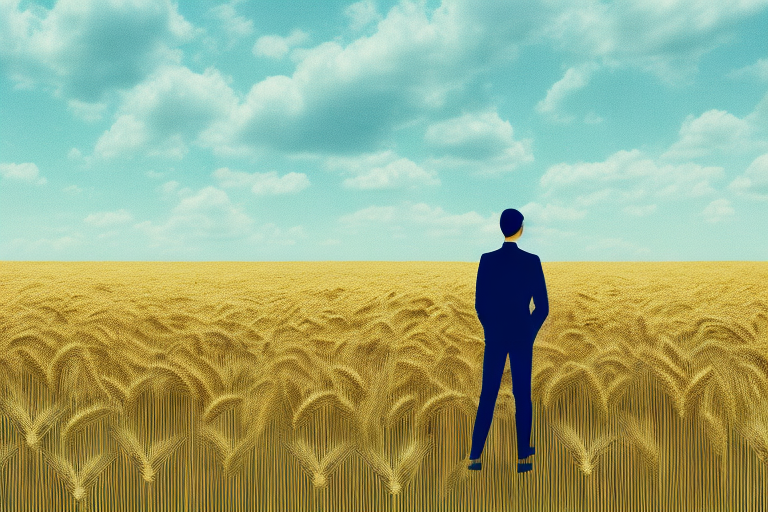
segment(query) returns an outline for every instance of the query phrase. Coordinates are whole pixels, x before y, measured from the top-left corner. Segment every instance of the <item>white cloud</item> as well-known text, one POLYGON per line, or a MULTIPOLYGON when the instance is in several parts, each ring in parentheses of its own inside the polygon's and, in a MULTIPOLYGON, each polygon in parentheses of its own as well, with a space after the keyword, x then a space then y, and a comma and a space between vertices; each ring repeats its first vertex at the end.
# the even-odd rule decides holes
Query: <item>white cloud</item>
POLYGON ((129 212, 124 209, 111 212, 99 212, 91 214, 84 218, 84 222, 94 226, 101 227, 118 224, 123 224, 132 220, 133 218, 129 212))
POLYGON ((513 135, 513 129, 509 121, 503 121, 495 111, 467 113, 460 116, 432 124, 427 128, 424 139, 434 149, 465 160, 505 160, 512 164, 532 161, 533 157, 530 150, 530 141, 515 141, 513 135))
MULTIPOLYGON (((588 62, 576 67, 572 67, 567 70, 562 78, 549 89, 544 99, 539 102, 535 107, 537 111, 552 120, 560 122, 569 122, 573 120, 573 116, 565 115, 560 112, 561 104, 567 96, 571 95, 573 92, 583 88, 589 83, 591 76, 599 67, 596 63, 588 62)), ((596 119, 593 117, 589 117, 590 122, 596 119)))
POLYGON ((256 42, 253 48, 254 55, 258 56, 262 56, 275 59, 281 59, 288 53, 291 48, 298 46, 306 42, 309 38, 308 34, 300 30, 296 29, 288 37, 283 37, 276 35, 268 35, 260 37, 256 42))
POLYGON ((414 189, 424 186, 439 186, 440 181, 434 171, 427 171, 409 159, 400 157, 392 151, 385 151, 377 153, 364 154, 353 157, 329 157, 324 161, 327 169, 340 169, 355 176, 343 180, 342 186, 346 188, 364 190, 405 188, 414 189))
MULTIPOLYGON (((377 150, 389 134, 392 127, 444 106, 449 95, 458 93, 481 71, 511 54, 513 43, 523 39, 530 16, 521 11, 514 21, 509 21, 507 2, 492 0, 483 3, 447 0, 433 12, 429 12, 425 3, 402 2, 391 9, 372 35, 361 37, 345 46, 335 42, 327 42, 295 54, 296 67, 292 76, 271 76, 253 86, 244 100, 228 118, 219 122, 205 133, 204 140, 219 153, 245 152, 248 148, 265 147, 289 152, 344 153, 377 150)), ((274 55, 282 54, 284 49, 275 47, 274 55)))
POLYGON ((707 223, 716 223, 721 221, 724 219, 732 217, 735 215, 735 211, 727 199, 717 199, 708 204, 702 212, 702 215, 707 223))
POLYGON ((541 223, 542 224, 556 223, 562 221, 572 221, 581 219, 586 216, 587 211, 569 207, 565 207, 553 204, 542 205, 535 202, 530 202, 517 209, 523 214, 526 219, 532 219, 535 224, 541 223))
POLYGON ((193 243, 209 241, 236 240, 240 243, 262 243, 286 245, 296 244, 296 239, 306 237, 303 226, 294 226, 287 229, 283 229, 270 222, 259 225, 238 206, 232 204, 226 192, 211 186, 206 187, 196 192, 185 189, 177 191, 178 183, 174 181, 165 184, 162 189, 169 198, 175 197, 180 199, 179 203, 173 208, 169 217, 165 222, 157 223, 148 220, 133 225, 134 229, 145 233, 150 240, 150 248, 189 248, 193 243))
POLYGON ((72 99, 67 102, 68 108, 74 115, 83 120, 91 122, 101 120, 107 107, 107 102, 95 102, 93 103, 83 102, 76 99, 72 99))
POLYGON ((29 162, 20 164, 12 163, 0 163, 0 176, 6 180, 26 182, 37 185, 44 185, 48 182, 46 178, 39 176, 39 170, 36 164, 29 162))
POLYGON ((191 38, 196 30, 178 13, 176 5, 169 0, 136 0, 128 2, 110 2, 99 0, 59 0, 51 10, 35 5, 19 12, 19 0, 5 0, 0 5, 0 54, 13 80, 25 88, 39 83, 52 87, 58 95, 88 103, 97 103, 108 90, 127 89, 138 83, 162 63, 180 61, 181 53, 172 47, 191 38))
POLYGON ((182 158, 187 152, 187 141, 194 140, 197 135, 214 121, 227 116, 237 103, 237 98, 224 77, 216 69, 208 68, 201 74, 195 73, 183 66, 165 66, 160 68, 143 82, 124 94, 123 101, 116 115, 117 119, 109 130, 105 131, 96 143, 94 154, 104 159, 146 148, 147 153, 175 158, 182 158))
POLYGON ((584 249, 586 253, 599 252, 603 255, 603 260, 610 261, 612 258, 619 257, 623 254, 635 257, 645 255, 650 253, 650 249, 617 237, 599 239, 596 243, 588 245, 584 249))
POLYGON ((548 13, 540 15, 547 19, 538 36, 554 42, 557 48, 587 58, 599 58, 609 66, 633 66, 653 73, 666 82, 686 81, 696 72, 699 59, 706 53, 728 41, 734 28, 739 21, 760 11, 768 4, 767 0, 748 0, 737 2, 721 2, 717 0, 682 0, 659 2, 636 0, 608 3, 597 0, 585 0, 573 3, 551 3, 546 6, 548 13))
POLYGON ((221 187, 250 187, 252 192, 257 195, 270 195, 295 194, 311 186, 306 174, 293 172, 287 173, 280 177, 276 172, 256 173, 251 174, 243 172, 232 171, 225 167, 215 170, 212 175, 219 179, 221 187))
POLYGON ((603 202, 616 191, 610 188, 605 188, 600 190, 587 194, 577 196, 574 202, 576 206, 581 207, 591 206, 598 203, 603 202))
POLYGON ((381 16, 377 11, 376 6, 373 0, 363 0, 352 4, 345 8, 344 13, 350 20, 350 28, 355 31, 357 31, 367 26, 374 21, 379 21, 383 18, 381 16))
POLYGON ((761 200, 768 200, 768 152, 758 157, 751 163, 743 174, 737 177, 729 184, 728 188, 738 194, 749 198, 761 200))
POLYGON ((349 234, 356 234, 363 230, 375 229, 388 231, 394 238, 403 238, 406 227, 417 237, 425 235, 436 238, 451 237, 476 237, 480 234, 489 232, 500 233, 498 222, 498 215, 486 218, 473 211, 460 214, 451 214, 445 211, 440 207, 431 207, 424 203, 416 203, 406 202, 397 206, 371 206, 340 217, 338 221, 349 234))
POLYGON ((604 121, 604 119, 600 116, 594 112, 590 111, 585 115, 584 120, 583 120, 585 124, 598 124, 604 121))
POLYGON ((726 75, 730 78, 736 79, 751 78, 756 78, 762 81, 768 81, 768 58, 764 59, 758 59, 755 63, 738 69, 731 72, 726 75))
MULTIPOLYGON (((718 179, 724 176, 723 167, 706 167, 690 162, 676 165, 660 163, 646 157, 638 150, 628 151, 622 150, 615 153, 603 162, 569 164, 563 163, 551 166, 540 179, 540 185, 550 190, 567 188, 572 191, 579 186, 599 186, 603 188, 606 183, 627 184, 632 188, 620 191, 623 200, 639 200, 651 195, 655 197, 697 197, 714 193, 709 180, 718 179)), ((587 196, 583 196, 582 201, 588 201, 587 196)), ((597 200, 604 197, 592 197, 597 200)), ((607 192, 600 192, 607 197, 607 192)))
POLYGON ((195 193, 183 198, 172 211, 169 219, 161 224, 156 224, 151 221, 146 221, 135 224, 134 228, 144 232, 155 242, 155 247, 166 242, 180 244, 187 240, 212 240, 231 239, 246 236, 250 233, 254 221, 245 213, 231 204, 226 193, 214 187, 208 186, 195 193))
POLYGON ((238 1, 216 5, 210 9, 210 13, 220 21, 223 28, 230 36, 233 40, 250 35, 253 31, 253 22, 237 13, 235 6, 238 1))
POLYGON ((119 117, 109 130, 105 131, 97 141, 94 150, 94 155, 103 158, 111 158, 123 153, 143 147, 148 138, 145 128, 145 124, 141 121, 137 120, 133 115, 126 114, 119 117))
POLYGON ((750 118, 741 119, 725 111, 713 109, 706 112, 696 118, 690 114, 684 121, 679 132, 679 139, 661 157, 668 159, 694 159, 718 153, 725 154, 742 153, 762 147, 768 147, 768 141, 755 136, 760 132, 750 118))
POLYGON ((83 244, 85 240, 81 233, 75 233, 72 235, 68 235, 56 238, 42 238, 34 240, 26 238, 16 238, 11 240, 9 244, 11 248, 15 250, 26 251, 31 255, 48 254, 52 251, 58 252, 63 250, 83 244))
POLYGON ((649 204, 641 206, 637 205, 630 205, 623 208, 622 210, 629 215, 636 217, 641 217, 649 215, 653 213, 657 208, 657 204, 649 204))

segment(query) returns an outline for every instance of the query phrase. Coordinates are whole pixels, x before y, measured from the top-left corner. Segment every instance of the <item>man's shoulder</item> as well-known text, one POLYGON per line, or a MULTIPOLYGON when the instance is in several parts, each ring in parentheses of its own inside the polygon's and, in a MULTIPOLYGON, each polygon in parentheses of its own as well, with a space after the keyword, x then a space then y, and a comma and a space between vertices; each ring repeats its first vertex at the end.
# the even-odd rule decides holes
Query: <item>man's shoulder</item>
MULTIPOLYGON (((523 250, 518 247, 518 250, 514 254, 518 257, 522 257, 529 260, 534 261, 539 260, 538 255, 523 250)), ((493 251, 486 252, 481 255, 481 260, 483 257, 490 258, 495 258, 506 253, 500 248, 493 251)))

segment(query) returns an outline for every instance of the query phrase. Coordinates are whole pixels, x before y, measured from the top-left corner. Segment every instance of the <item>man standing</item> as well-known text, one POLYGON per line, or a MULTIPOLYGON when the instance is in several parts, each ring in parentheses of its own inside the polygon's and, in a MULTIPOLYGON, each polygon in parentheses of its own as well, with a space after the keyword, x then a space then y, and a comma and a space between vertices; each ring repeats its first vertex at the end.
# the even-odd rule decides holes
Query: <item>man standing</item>
POLYGON ((532 470, 532 462, 524 463, 525 459, 536 452, 530 444, 532 420, 531 379, 533 342, 549 311, 549 307, 543 270, 539 257, 518 248, 515 241, 523 234, 523 216, 517 209, 505 209, 501 215, 500 224, 505 240, 501 248, 481 256, 477 275, 475 307, 484 330, 485 344, 481 394, 473 430, 469 469, 481 470, 480 458, 491 423, 502 375, 508 354, 510 358, 516 413, 518 460, 518 473, 532 470), (535 309, 532 314, 529 308, 532 297, 535 309))

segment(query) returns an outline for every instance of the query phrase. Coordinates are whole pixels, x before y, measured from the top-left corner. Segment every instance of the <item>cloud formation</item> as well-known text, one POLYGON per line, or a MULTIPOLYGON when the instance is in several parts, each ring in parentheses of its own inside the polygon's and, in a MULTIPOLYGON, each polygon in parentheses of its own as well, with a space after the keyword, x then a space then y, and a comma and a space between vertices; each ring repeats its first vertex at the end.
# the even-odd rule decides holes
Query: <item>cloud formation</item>
POLYGON ((161 64, 180 61, 181 55, 174 47, 194 37, 195 28, 178 13, 176 5, 169 0, 136 0, 129 2, 119 2, 96 0, 59 0, 50 11, 36 4, 19 11, 19 0, 4 0, 0 5, 0 56, 8 67, 10 76, 18 86, 27 88, 40 84, 51 87, 58 96, 95 104, 109 91, 116 89, 128 89, 141 81, 161 64))

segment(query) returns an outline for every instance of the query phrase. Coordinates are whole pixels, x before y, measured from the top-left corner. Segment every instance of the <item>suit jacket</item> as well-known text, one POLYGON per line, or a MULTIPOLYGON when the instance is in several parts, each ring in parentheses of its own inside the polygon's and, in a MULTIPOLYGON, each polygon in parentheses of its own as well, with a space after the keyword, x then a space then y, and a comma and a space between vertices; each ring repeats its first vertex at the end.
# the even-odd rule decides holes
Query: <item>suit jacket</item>
POLYGON ((531 345, 548 314, 549 308, 545 279, 540 259, 537 255, 519 249, 516 243, 505 241, 500 249, 482 254, 478 269, 476 285, 475 308, 486 335, 504 335, 508 336, 522 333, 527 336, 531 345), (532 297, 535 307, 532 314, 529 308, 532 297))

